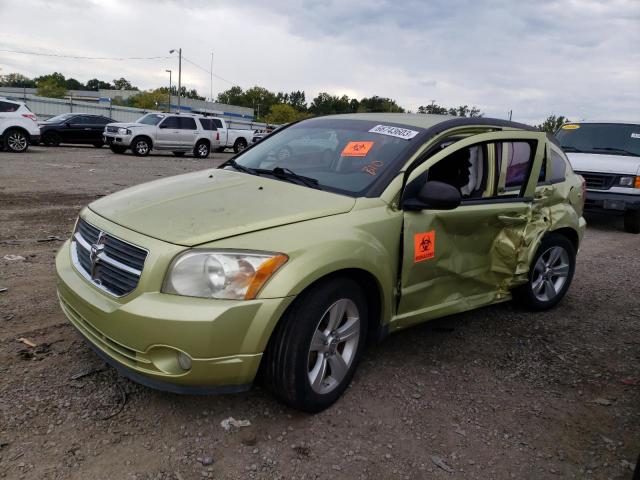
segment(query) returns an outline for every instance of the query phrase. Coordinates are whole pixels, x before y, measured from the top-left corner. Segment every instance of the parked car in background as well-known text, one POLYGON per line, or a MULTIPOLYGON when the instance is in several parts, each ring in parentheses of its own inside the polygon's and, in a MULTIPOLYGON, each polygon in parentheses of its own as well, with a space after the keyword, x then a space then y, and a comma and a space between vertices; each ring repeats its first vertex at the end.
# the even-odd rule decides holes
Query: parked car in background
POLYGON ((556 135, 576 172, 584 177, 586 181, 587 191, 585 207, 588 209, 624 215, 624 225, 627 232, 638 234, 640 230, 640 122, 589 122, 569 122, 560 128, 556 135))
POLYGON ((110 123, 105 127, 104 140, 113 152, 121 154, 130 149, 135 156, 147 156, 151 150, 170 151, 176 156, 182 156, 188 152, 192 152, 194 156, 202 158, 208 157, 211 151, 219 146, 219 134, 210 118, 206 118, 202 116, 182 113, 178 114, 150 113, 133 122, 110 123))
POLYGON ((257 376, 279 399, 298 409, 316 413, 334 403, 350 384, 368 338, 375 339, 422 322, 514 298, 533 311, 553 308, 565 296, 573 278, 577 252, 586 227, 583 216, 583 179, 574 173, 555 139, 524 125, 496 119, 386 113, 327 116, 305 120, 278 131, 217 168, 159 180, 98 199, 82 210, 71 238, 57 254, 58 294, 63 312, 99 355, 122 373, 145 385, 178 393, 226 393, 247 390, 257 376), (323 163, 306 160, 310 142, 330 150, 323 163), (293 151, 285 160, 277 155, 287 145, 293 151))
POLYGON ((40 131, 38 127, 36 115, 32 113, 24 103, 0 97, 0 149, 5 149, 9 151, 19 153, 27 151, 30 144, 37 144, 40 139, 40 131))
POLYGON ((103 137, 105 126, 115 121, 111 118, 99 115, 80 113, 66 113, 51 118, 43 122, 40 122, 40 131, 42 143, 47 146, 57 146, 61 144, 90 144, 100 149, 104 145, 104 141, 103 137))
POLYGON ((219 143, 218 150, 223 151, 228 148, 233 148, 234 152, 238 153, 248 147, 252 142, 254 131, 247 129, 231 129, 225 119, 214 117, 207 117, 212 121, 214 126, 219 134, 219 143))

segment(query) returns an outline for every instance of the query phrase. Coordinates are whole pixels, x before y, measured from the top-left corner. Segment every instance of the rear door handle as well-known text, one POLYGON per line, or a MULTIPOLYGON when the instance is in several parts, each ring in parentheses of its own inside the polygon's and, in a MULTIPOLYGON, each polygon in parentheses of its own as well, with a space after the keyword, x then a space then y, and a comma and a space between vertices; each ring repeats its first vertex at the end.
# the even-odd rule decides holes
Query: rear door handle
POLYGON ((521 216, 500 215, 499 214, 498 219, 502 224, 509 226, 520 225, 528 222, 527 217, 521 216))

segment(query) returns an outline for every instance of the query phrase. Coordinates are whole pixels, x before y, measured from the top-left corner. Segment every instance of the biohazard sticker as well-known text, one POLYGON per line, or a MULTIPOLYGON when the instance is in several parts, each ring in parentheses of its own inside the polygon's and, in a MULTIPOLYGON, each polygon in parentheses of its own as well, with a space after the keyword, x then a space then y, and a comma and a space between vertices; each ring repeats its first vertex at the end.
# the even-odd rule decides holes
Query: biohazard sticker
POLYGON ((365 157, 369 151, 372 147, 374 143, 373 141, 350 141, 344 148, 340 156, 351 157, 365 157))
POLYGON ((414 263, 416 263, 433 258, 435 255, 435 232, 433 229, 432 231, 423 233, 418 233, 414 235, 414 263))

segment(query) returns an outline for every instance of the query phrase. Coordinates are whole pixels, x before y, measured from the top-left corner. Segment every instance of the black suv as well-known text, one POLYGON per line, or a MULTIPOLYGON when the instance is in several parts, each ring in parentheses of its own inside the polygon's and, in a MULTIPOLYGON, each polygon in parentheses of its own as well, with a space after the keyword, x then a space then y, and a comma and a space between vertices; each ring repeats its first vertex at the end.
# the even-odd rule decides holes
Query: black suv
POLYGON ((115 122, 113 119, 103 116, 90 114, 76 113, 69 113, 56 116, 40 124, 41 140, 44 145, 53 146, 57 146, 63 143, 72 144, 91 144, 98 148, 104 146, 103 134, 106 124, 115 122))

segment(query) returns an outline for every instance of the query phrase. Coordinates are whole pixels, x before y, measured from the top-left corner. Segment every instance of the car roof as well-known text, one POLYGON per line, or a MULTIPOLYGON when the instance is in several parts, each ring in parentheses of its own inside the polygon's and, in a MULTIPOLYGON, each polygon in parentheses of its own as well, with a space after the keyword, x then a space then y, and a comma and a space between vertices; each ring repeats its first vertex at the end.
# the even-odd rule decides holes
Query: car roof
POLYGON ((640 125, 640 121, 634 121, 628 120, 630 121, 620 120, 582 120, 578 121, 568 121, 564 124, 627 124, 640 125))
POLYGON ((498 119, 482 117, 459 117, 447 115, 402 113, 356 113, 352 114, 331 115, 320 118, 333 118, 374 121, 393 123, 421 128, 428 130, 434 128, 440 131, 458 126, 471 125, 491 125, 529 130, 536 130, 535 128, 521 123, 498 119))

